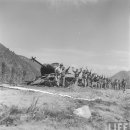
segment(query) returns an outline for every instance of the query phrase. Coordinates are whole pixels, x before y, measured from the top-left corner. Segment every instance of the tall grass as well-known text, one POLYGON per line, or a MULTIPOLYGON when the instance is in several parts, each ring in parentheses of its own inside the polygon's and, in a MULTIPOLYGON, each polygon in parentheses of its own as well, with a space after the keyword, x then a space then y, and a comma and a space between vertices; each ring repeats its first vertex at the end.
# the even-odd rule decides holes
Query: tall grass
POLYGON ((1 104, 0 109, 0 125, 4 125, 8 126, 12 125, 16 125, 20 124, 24 122, 39 121, 45 121, 54 123, 54 122, 58 124, 56 125, 61 125, 68 128, 69 127, 76 127, 80 125, 83 125, 82 122, 84 123, 82 119, 81 118, 77 118, 73 113, 73 112, 70 107, 66 110, 56 110, 55 112, 55 109, 48 109, 48 104, 44 104, 41 106, 38 105, 39 98, 34 98, 32 102, 29 106, 30 107, 24 108, 20 108, 17 106, 11 106, 11 107, 1 104))
POLYGON ((1 104, 0 111, 0 125, 7 125, 5 126, 12 125, 16 125, 19 120, 20 120, 20 116, 23 112, 21 108, 20 110, 17 106, 13 106, 9 107, 5 105, 1 104))
POLYGON ((102 126, 103 121, 102 117, 96 113, 92 113, 92 118, 89 120, 83 118, 77 117, 77 116, 73 114, 73 111, 71 107, 64 109, 58 109, 58 110, 51 108, 50 110, 50 104, 45 104, 39 105, 39 98, 34 98, 29 106, 30 107, 22 108, 21 108, 17 106, 9 106, 11 107, 1 104, 0 107, 0 125, 4 125, 8 126, 15 125, 15 126, 26 122, 33 122, 31 121, 37 122, 39 121, 52 126, 57 127, 66 128, 64 129, 76 128, 88 130, 90 130, 90 128, 96 128, 96 130, 102 130, 103 124, 102 126))

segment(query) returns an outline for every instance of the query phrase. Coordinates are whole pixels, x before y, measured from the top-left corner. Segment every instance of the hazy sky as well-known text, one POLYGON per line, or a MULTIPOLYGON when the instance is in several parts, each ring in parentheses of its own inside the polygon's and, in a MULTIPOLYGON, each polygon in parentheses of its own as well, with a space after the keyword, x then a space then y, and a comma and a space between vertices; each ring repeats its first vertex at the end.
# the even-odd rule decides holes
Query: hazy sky
POLYGON ((130 61, 129 26, 129 17, 128 0, 0 0, 0 42, 18 54, 23 55, 29 58, 32 56, 36 56, 38 60, 44 63, 61 62, 67 65, 80 66, 87 66, 97 72, 97 73, 109 75, 113 74, 121 70, 129 70, 130 66, 130 61))

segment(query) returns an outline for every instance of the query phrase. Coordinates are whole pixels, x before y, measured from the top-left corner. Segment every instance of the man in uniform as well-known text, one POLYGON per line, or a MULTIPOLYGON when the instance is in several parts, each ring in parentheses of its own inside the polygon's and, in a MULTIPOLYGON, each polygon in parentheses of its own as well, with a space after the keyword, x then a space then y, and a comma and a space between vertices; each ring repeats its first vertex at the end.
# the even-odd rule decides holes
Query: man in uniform
POLYGON ((58 88, 60 86, 61 76, 62 71, 64 66, 63 66, 62 62, 57 68, 56 66, 55 73, 55 77, 58 88))
POLYGON ((119 81, 120 80, 116 79, 114 81, 114 88, 116 91, 119 87, 119 81))
POLYGON ((74 70, 74 68, 72 68, 73 73, 74 71, 75 81, 75 85, 78 85, 79 76, 82 71, 82 68, 74 70))
POLYGON ((87 81, 88 71, 89 70, 85 69, 82 71, 82 83, 85 88, 88 84, 87 81))
POLYGON ((124 78, 121 82, 122 87, 121 85, 122 89, 123 87, 123 93, 126 89, 126 87, 127 83, 125 79, 124 78))
POLYGON ((69 66, 67 69, 64 67, 62 69, 61 76, 62 86, 65 87, 65 77, 68 72, 70 68, 69 66))

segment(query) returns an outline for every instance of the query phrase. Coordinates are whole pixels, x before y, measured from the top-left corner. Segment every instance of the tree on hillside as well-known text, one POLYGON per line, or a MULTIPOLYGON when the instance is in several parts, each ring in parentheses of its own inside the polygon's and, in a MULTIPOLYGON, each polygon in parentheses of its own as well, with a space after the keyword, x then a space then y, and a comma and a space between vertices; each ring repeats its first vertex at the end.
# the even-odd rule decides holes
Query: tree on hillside
POLYGON ((15 68, 13 66, 11 69, 10 79, 9 83, 12 84, 14 83, 15 73, 15 68))
POLYGON ((25 77, 27 73, 26 70, 23 70, 22 73, 22 83, 25 79, 25 77))
POLYGON ((17 72, 17 84, 21 84, 23 81, 22 82, 23 78, 23 71, 20 69, 18 69, 17 72))
POLYGON ((5 75, 6 67, 5 62, 2 62, 1 70, 2 76, 2 81, 3 83, 5 79, 5 75))

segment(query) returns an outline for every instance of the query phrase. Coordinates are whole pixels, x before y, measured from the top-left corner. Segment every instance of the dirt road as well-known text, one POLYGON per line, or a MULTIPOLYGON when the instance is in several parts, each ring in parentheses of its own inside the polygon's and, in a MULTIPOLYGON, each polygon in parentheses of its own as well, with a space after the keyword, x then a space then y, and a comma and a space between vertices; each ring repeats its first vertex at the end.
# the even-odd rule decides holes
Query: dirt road
POLYGON ((70 98, 76 100, 82 100, 93 101, 99 99, 100 99, 100 97, 98 98, 93 99, 95 98, 91 99, 81 98, 78 98, 68 95, 58 93, 54 93, 46 91, 35 89, 27 88, 15 86, 11 86, 7 84, 3 84, 1 85, 0 86, 3 87, 13 89, 27 91, 29 91, 42 93, 45 94, 43 93, 52 95, 56 96, 54 95, 58 96, 70 98))

